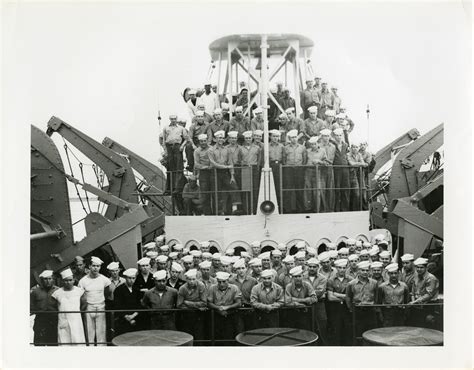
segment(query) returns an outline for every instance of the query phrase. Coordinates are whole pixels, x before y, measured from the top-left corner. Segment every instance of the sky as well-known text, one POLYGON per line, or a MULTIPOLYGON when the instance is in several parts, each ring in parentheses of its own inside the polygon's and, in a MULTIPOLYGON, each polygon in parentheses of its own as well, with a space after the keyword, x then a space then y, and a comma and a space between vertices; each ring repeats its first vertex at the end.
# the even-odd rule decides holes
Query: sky
POLYGON ((315 72, 331 85, 337 86, 343 102, 356 125, 352 136, 355 141, 367 139, 373 152, 414 127, 423 133, 443 122, 456 125, 466 121, 470 99, 469 18, 461 3, 266 3, 143 3, 137 4, 55 3, 47 4, 18 2, 5 5, 3 10, 4 90, 4 122, 27 134, 31 123, 45 130, 49 117, 55 115, 99 141, 108 136, 155 163, 159 157, 157 112, 159 108, 166 126, 168 114, 188 115, 180 94, 186 86, 200 87, 206 79, 210 61, 208 46, 215 39, 229 34, 248 33, 298 33, 311 38, 315 44, 311 60, 315 72), (369 124, 365 112, 368 103, 371 111, 369 124))

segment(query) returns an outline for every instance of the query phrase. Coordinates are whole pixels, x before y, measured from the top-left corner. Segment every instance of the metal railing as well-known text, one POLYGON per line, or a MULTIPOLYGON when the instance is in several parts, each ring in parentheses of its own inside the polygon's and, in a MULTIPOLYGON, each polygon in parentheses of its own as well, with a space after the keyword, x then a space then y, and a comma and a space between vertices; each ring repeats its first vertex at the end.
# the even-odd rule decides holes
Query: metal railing
MULTIPOLYGON (((317 213, 367 210, 371 192, 368 186, 366 169, 360 166, 340 165, 304 165, 298 166, 284 165, 280 162, 271 164, 276 192, 280 213, 317 213)), ((172 208, 178 211, 174 214, 245 215, 256 214, 256 205, 260 186, 261 165, 253 166, 237 166, 233 168, 236 184, 230 184, 230 170, 213 168, 202 170, 195 169, 194 172, 198 178, 200 187, 198 192, 184 193, 183 189, 187 181, 184 170, 167 172, 167 184, 163 184, 163 188, 168 190, 165 194, 171 194, 172 208), (194 196, 198 193, 201 206, 187 213, 183 203, 186 195, 194 196), (231 208, 232 203, 240 206, 237 212, 231 208), (200 172, 206 175, 205 185, 200 177, 200 172), (221 181, 226 176, 226 185, 221 181)), ((142 196, 153 196, 164 195, 158 193, 149 193, 142 196)))
MULTIPOLYGON (((210 345, 235 343, 235 338, 216 339, 216 310, 208 308, 204 311, 196 309, 180 308, 174 308, 172 309, 124 309, 120 310, 114 309, 86 311, 31 311, 30 314, 48 314, 53 315, 73 313, 78 313, 82 314, 91 313, 104 313, 110 317, 108 329, 112 335, 115 333, 116 320, 116 314, 136 312, 149 314, 158 313, 192 313, 200 315, 209 320, 210 335, 210 339, 194 339, 194 344, 201 345, 210 345)), ((388 305, 384 304, 358 304, 354 305, 351 315, 352 333, 352 341, 353 345, 357 345, 358 341, 362 341, 362 337, 357 335, 356 329, 357 317, 357 311, 361 309, 374 309, 374 315, 377 309, 386 308, 399 308, 407 310, 418 310, 427 307, 439 307, 442 312, 443 302, 439 303, 411 304, 388 305)), ((322 337, 316 311, 316 304, 297 307, 285 305, 274 311, 278 314, 278 321, 280 322, 282 312, 292 311, 307 315, 306 322, 309 322, 306 329, 320 334, 318 342, 324 345, 331 345, 326 338, 322 337)), ((64 345, 112 345, 112 341, 94 343, 87 338, 87 329, 84 318, 84 331, 86 338, 86 342, 65 343, 64 345)), ((260 310, 250 307, 243 307, 232 310, 232 314, 239 314, 245 312, 250 312, 257 316, 260 310)), ((59 345, 56 341, 55 343, 41 343, 41 345, 59 345)), ((417 323, 417 326, 423 327, 422 323, 417 323)), ((437 328, 442 330, 442 324, 437 328)), ((441 311, 440 318, 443 316, 441 311)), ((256 326, 254 329, 260 328, 256 326)))

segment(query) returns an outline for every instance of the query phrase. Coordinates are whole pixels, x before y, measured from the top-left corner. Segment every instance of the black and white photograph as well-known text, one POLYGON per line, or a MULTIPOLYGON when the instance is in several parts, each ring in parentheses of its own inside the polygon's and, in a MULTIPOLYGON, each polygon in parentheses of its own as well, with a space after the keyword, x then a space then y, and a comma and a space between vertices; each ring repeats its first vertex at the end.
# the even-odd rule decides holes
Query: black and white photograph
MULTIPOLYGON (((80 350, 83 355, 113 351, 168 351, 154 347, 196 347, 244 356, 253 346, 274 356, 290 347, 305 347, 309 366, 322 366, 309 358, 337 346, 341 362, 345 353, 383 353, 381 347, 398 347, 397 351, 429 351, 469 368, 471 338, 451 342, 454 328, 472 330, 472 249, 472 222, 471 31, 471 4, 466 2, 264 2, 258 3, 74 2, 4 2, 3 12, 3 183, 11 182, 4 191, 3 227, 7 232, 2 251, 10 269, 4 276, 4 302, 9 294, 22 296, 13 310, 21 325, 19 345, 37 356, 80 350), (460 354, 450 359, 446 352, 460 354), (22 204, 13 211, 16 199, 22 204)), ((191 356, 190 349, 180 349, 176 358, 191 356)))

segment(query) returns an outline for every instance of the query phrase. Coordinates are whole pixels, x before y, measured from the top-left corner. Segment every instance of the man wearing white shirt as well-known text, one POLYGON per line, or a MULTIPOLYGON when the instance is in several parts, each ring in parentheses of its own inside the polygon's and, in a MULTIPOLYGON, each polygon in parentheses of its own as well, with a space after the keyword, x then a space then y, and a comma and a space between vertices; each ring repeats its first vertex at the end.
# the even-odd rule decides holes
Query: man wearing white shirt
POLYGON ((213 113, 216 108, 219 108, 219 102, 217 94, 212 91, 211 88, 211 84, 207 82, 204 86, 205 90, 203 94, 198 98, 199 102, 205 105, 205 112, 212 116, 213 113))

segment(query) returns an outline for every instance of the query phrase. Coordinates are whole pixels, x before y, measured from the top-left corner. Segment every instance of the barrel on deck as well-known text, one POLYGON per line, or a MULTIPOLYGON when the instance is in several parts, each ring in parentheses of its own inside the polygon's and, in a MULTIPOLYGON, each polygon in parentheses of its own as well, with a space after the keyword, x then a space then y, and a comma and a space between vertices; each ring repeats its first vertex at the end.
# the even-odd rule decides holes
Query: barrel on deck
POLYGON ((305 346, 314 345, 318 338, 317 334, 313 332, 301 329, 287 328, 260 328, 238 334, 236 337, 236 341, 242 345, 251 346, 305 346))
POLYGON ((168 330, 145 330, 141 331, 137 331, 125 333, 113 338, 112 343, 116 346, 193 346, 193 336, 184 332, 168 330))
POLYGON ((378 346, 439 346, 443 345, 443 332, 427 328, 413 327, 400 326, 398 327, 388 327, 369 330, 363 333, 363 339, 367 345, 378 346))

